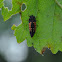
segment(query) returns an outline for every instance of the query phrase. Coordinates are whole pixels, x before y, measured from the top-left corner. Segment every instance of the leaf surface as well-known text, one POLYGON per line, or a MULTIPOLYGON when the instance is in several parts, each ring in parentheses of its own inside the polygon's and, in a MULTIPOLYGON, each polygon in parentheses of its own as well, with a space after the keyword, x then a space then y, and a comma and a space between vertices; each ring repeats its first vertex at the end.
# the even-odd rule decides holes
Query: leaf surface
MULTIPOLYGON (((56 2, 55 0, 28 0, 30 1, 26 0, 12 0, 12 6, 13 4, 12 10, 9 11, 8 8, 3 7, 2 10, 2 14, 5 21, 11 17, 11 15, 13 15, 17 13, 21 12, 21 16, 22 22, 20 25, 15 28, 14 24, 12 28, 13 30, 13 27, 15 31, 14 35, 15 34, 18 44, 19 43, 25 40, 26 39, 27 39, 27 43, 29 47, 34 46, 34 47, 40 54, 40 50, 41 51, 43 47, 47 47, 51 48, 52 53, 56 54, 58 50, 62 51, 62 47, 61 49, 62 45, 62 8, 60 7, 59 6, 56 2), (36 17, 36 31, 33 37, 31 38, 29 31, 29 24, 28 26, 29 22, 28 23, 29 19, 29 16, 31 16, 32 15, 36 17), (25 11, 21 11, 21 9, 23 2, 26 6, 26 10, 25 11)), ((62 1, 58 0, 60 3, 61 5, 62 3, 62 1)))
POLYGON ((2 8, 3 4, 3 0, 0 0, 0 8, 2 8))

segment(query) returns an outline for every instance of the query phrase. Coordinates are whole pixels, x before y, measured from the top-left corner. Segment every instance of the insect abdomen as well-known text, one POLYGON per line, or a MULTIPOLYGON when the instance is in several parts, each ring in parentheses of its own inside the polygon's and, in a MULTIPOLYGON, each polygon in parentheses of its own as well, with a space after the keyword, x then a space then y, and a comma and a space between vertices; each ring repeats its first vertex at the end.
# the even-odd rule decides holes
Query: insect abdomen
POLYGON ((32 38, 36 30, 36 21, 34 16, 32 16, 34 15, 30 16, 29 23, 29 27, 30 35, 32 38))

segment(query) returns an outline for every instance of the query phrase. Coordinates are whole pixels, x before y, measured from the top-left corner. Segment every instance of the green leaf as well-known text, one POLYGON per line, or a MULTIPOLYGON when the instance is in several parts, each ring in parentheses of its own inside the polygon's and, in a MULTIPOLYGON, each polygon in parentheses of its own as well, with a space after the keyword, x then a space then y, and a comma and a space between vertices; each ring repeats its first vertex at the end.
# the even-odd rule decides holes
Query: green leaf
POLYGON ((21 8, 22 0, 19 1, 19 2, 16 0, 12 0, 12 9, 10 10, 8 10, 8 7, 4 7, 3 5, 2 9, 2 13, 4 20, 4 21, 8 20, 11 16, 20 12, 21 10, 21 8), (20 4, 20 2, 21 2, 21 3, 20 4))
POLYGON ((62 0, 55 0, 55 1, 60 8, 62 8, 62 0))
POLYGON ((16 29, 16 25, 14 23, 13 26, 12 25, 11 29, 14 30, 16 29))
POLYGON ((14 28, 15 32, 14 34, 15 34, 18 44, 19 43, 25 40, 26 39, 27 39, 27 43, 29 47, 34 46, 34 47, 37 51, 37 52, 41 53, 39 52, 41 51, 43 47, 49 47, 51 49, 52 53, 56 54, 58 51, 58 50, 62 51, 62 9, 60 5, 57 4, 60 2, 60 4, 62 4, 62 1, 57 0, 60 1, 58 2, 55 0, 28 0, 30 1, 26 0, 13 0, 12 3, 13 6, 11 11, 8 11, 8 9, 3 7, 2 9, 2 13, 4 20, 6 20, 10 18, 10 16, 19 12, 21 12, 21 15, 22 23, 18 26, 17 27, 13 26, 12 29, 14 28), (36 31, 33 37, 31 38, 29 31, 29 25, 28 27, 29 21, 28 23, 29 19, 29 15, 30 16, 33 15, 36 17, 36 23, 37 27, 36 25, 36 31), (27 6, 26 7, 25 11, 21 11, 21 7, 23 3, 27 6), (5 16, 6 15, 8 16, 5 16))
POLYGON ((2 8, 3 4, 3 0, 0 0, 0 8, 2 8))

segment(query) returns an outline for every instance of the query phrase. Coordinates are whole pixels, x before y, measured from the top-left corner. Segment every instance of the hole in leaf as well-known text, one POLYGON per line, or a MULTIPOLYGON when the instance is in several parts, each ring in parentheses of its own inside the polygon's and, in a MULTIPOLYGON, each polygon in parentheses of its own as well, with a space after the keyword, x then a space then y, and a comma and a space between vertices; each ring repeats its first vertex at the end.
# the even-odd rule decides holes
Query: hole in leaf
POLYGON ((21 11, 25 11, 26 10, 26 6, 24 2, 21 7, 21 11))
POLYGON ((8 7, 9 10, 11 10, 12 6, 12 0, 4 0, 4 7, 8 7))

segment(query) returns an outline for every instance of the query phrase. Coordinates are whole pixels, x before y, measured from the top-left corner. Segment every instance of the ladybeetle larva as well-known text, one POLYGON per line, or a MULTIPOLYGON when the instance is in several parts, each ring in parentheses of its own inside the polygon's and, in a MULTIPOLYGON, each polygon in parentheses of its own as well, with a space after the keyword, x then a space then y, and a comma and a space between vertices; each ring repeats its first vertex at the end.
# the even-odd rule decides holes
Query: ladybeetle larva
POLYGON ((35 16, 31 15, 32 16, 28 16, 30 17, 29 20, 29 27, 30 35, 32 38, 36 30, 36 20, 35 16))

